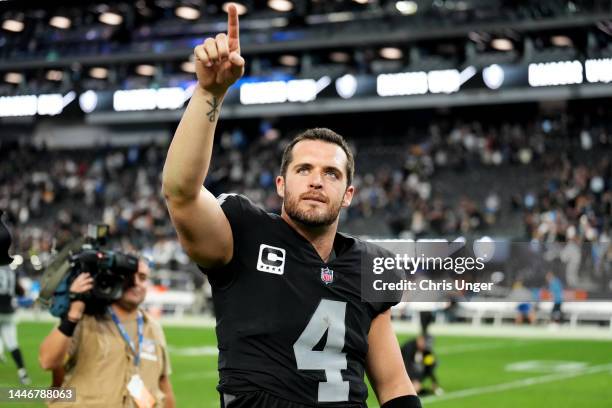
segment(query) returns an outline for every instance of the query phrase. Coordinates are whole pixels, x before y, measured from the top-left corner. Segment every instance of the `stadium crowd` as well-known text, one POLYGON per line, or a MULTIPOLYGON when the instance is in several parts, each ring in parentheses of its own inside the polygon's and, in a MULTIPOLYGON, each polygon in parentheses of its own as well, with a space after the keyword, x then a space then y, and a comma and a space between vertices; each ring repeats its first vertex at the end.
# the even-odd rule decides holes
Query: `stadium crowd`
MULTIPOLYGON (((509 124, 487 127, 478 122, 433 125, 419 136, 403 139, 394 139, 381 145, 359 139, 353 140, 357 156, 356 194, 352 205, 342 218, 342 229, 353 233, 361 223, 367 225, 368 235, 409 237, 462 235, 479 232, 495 233, 498 222, 505 217, 523 217, 523 228, 516 224, 515 236, 524 239, 601 242, 609 239, 612 199, 610 154, 612 137, 604 126, 594 126, 574 132, 561 117, 555 120, 541 119, 525 124, 509 124), (479 187, 474 197, 462 193, 464 186, 458 186, 458 197, 451 201, 435 190, 435 185, 449 173, 472 171, 495 174, 497 168, 512 168, 530 168, 534 176, 530 190, 519 190, 511 184, 502 188, 509 195, 507 200, 486 184, 479 187)), ((128 250, 134 245, 161 263, 176 259, 188 262, 181 253, 160 192, 160 177, 167 146, 162 144, 77 150, 52 150, 22 141, 0 146, 3 159, 0 163, 0 207, 6 210, 17 235, 15 254, 45 254, 81 234, 87 223, 100 222, 110 225, 112 235, 128 250)), ((240 130, 227 131, 220 135, 207 185, 215 193, 239 191, 271 211, 279 211, 281 203, 275 191, 274 182, 285 140, 280 131, 267 124, 256 137, 248 137, 240 130)))

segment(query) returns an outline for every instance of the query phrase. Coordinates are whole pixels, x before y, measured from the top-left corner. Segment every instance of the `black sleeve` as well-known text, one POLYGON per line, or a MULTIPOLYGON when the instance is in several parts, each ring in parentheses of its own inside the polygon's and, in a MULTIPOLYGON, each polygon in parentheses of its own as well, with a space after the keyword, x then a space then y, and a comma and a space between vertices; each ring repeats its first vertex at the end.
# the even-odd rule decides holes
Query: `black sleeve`
POLYGON ((244 229, 244 224, 245 202, 251 203, 247 198, 241 195, 224 193, 218 196, 217 200, 229 222, 232 230, 232 234, 235 242, 237 236, 240 236, 244 229))
POLYGON ((370 304, 374 312, 373 318, 374 316, 374 318, 380 314, 381 314, 392 308, 392 307, 396 305, 401 301, 399 300, 395 301, 389 302, 371 302, 370 304))
POLYGON ((217 199, 231 226, 234 245, 234 254, 238 253, 242 250, 249 232, 253 227, 257 225, 257 219, 266 212, 256 205, 244 195, 224 193, 218 196, 217 199))
MULTIPOLYGON (((403 293, 402 291, 385 291, 383 297, 377 296, 378 300, 368 302, 371 308, 372 318, 374 318, 396 305, 402 301, 403 293)), ((402 281, 406 277, 406 272, 402 269, 395 269, 393 270, 389 270, 380 275, 374 277, 388 283, 397 283, 402 281)), ((376 257, 394 257, 394 254, 375 245, 370 244, 369 249, 364 261, 372 265, 372 259, 376 257)), ((374 275, 370 275, 368 279, 373 279, 374 275)), ((368 296, 373 296, 372 292, 368 292, 368 296)), ((366 272, 364 273, 369 273, 369 268, 366 272)), ((363 292, 362 296, 366 294, 363 292)))
POLYGON ((240 252, 245 246, 247 234, 253 223, 257 218, 264 211, 252 203, 247 197, 237 194, 229 194, 225 193, 218 196, 217 199, 225 215, 228 220, 232 231, 233 245, 233 254, 232 259, 227 265, 217 268, 205 268, 199 265, 198 268, 203 272, 208 275, 211 285, 223 286, 233 278, 229 272, 233 273, 234 268, 231 267, 240 252))

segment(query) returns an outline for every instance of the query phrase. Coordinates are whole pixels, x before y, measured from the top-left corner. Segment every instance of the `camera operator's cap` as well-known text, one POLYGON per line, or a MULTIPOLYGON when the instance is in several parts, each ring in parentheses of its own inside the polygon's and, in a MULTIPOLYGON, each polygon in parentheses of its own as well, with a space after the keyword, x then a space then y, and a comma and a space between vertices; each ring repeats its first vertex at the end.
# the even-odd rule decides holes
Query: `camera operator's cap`
POLYGON ((0 210, 0 265, 6 265, 11 264, 13 260, 9 253, 9 249, 12 243, 12 238, 9 230, 2 220, 2 216, 4 215, 4 211, 0 210))

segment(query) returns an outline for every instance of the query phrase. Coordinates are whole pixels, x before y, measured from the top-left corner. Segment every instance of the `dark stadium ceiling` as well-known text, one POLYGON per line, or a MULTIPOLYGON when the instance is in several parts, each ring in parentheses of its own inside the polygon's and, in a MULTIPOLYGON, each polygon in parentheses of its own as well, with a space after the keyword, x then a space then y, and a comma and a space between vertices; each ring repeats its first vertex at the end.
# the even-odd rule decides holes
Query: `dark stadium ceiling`
MULTIPOLYGON (((477 67, 497 63, 546 61, 611 55, 612 13, 610 0, 542 1, 497 0, 373 1, 243 0, 245 13, 241 18, 242 51, 249 58, 248 75, 263 75, 278 70, 297 76, 315 76, 321 72, 331 73, 348 71, 371 73, 396 72, 403 70, 442 69, 472 65, 477 67)), ((41 2, 22 0, 0 0, 0 94, 13 94, 16 87, 23 91, 57 90, 59 86, 70 88, 78 84, 91 89, 122 85, 147 87, 162 77, 169 82, 173 76, 193 76, 193 64, 188 59, 194 46, 206 37, 225 29, 224 1, 190 0, 84 1, 41 2)))
MULTIPOLYGON (((306 26, 319 24, 407 16, 412 16, 416 19, 438 20, 439 26, 483 22, 497 22, 510 23, 519 21, 540 20, 557 17, 567 17, 602 13, 602 20, 610 10, 610 0, 576 0, 572 1, 552 0, 432 0, 338 0, 334 1, 314 0, 243 0, 235 2, 243 13, 245 21, 255 17, 260 18, 286 17, 290 26, 306 26)), ((64 28, 90 25, 98 21, 131 28, 141 25, 181 18, 192 23, 214 22, 224 18, 224 8, 226 1, 182 0, 91 1, 87 0, 66 0, 59 2, 20 0, 0 0, 0 17, 2 21, 13 20, 24 24, 22 29, 27 31, 30 26, 40 22, 51 23, 54 17, 61 17, 62 21, 54 26, 64 28)))

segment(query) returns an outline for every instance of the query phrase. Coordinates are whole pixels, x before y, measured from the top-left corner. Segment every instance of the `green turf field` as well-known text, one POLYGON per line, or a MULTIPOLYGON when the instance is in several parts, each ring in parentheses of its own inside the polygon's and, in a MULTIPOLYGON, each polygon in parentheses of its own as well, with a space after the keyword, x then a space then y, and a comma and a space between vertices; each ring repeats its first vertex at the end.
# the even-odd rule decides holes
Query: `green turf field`
MULTIPOLYGON (((424 399, 424 407, 448 408, 470 408, 485 407, 508 408, 512 407, 531 408, 541 407, 568 408, 584 407, 595 408, 612 407, 612 346, 610 342, 594 341, 454 337, 449 336, 436 338, 436 350, 439 360, 438 376, 446 393, 440 397, 428 397, 424 399), (511 363, 532 362, 523 364, 515 364, 515 370, 507 370, 511 363)), ((214 330, 207 328, 186 328, 170 327, 165 330, 170 347, 173 370, 171 378, 179 407, 196 407, 207 408, 218 407, 218 398, 215 388, 217 380, 214 330)), ((22 323, 18 326, 20 342, 34 386, 43 387, 50 384, 50 375, 39 368, 37 362, 37 352, 40 341, 52 327, 48 324, 22 323)), ((16 374, 12 361, 7 353, 8 363, 0 366, 0 386, 18 386, 16 374)), ((6 403, 0 403, 4 407, 39 407, 44 405, 6 403)), ((369 407, 379 407, 372 394, 369 400, 369 407)), ((400 336, 401 341, 407 336, 400 336)))

